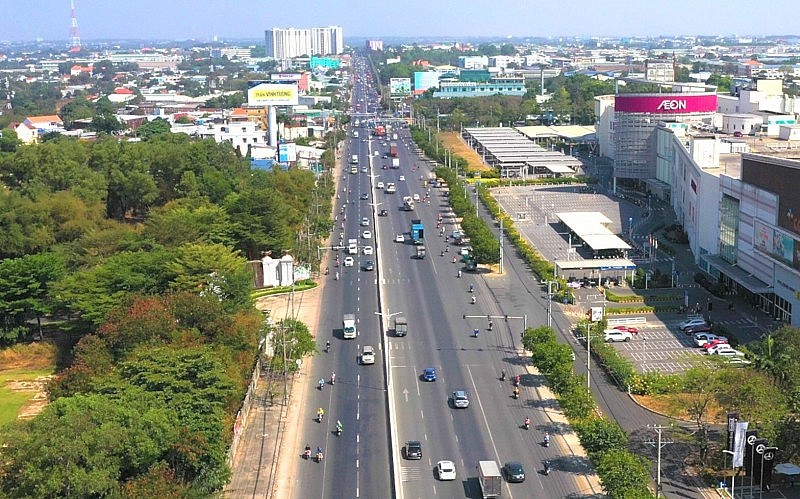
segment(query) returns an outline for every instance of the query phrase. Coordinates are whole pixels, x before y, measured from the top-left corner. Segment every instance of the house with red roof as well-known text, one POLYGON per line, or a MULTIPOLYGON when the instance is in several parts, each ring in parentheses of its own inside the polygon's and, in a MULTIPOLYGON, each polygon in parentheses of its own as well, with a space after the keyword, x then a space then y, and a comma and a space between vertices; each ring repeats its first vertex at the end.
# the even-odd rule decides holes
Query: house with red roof
POLYGON ((47 115, 43 116, 33 116, 27 118, 15 128, 20 141, 27 144, 38 142, 41 135, 51 132, 65 132, 63 121, 58 115, 47 115))

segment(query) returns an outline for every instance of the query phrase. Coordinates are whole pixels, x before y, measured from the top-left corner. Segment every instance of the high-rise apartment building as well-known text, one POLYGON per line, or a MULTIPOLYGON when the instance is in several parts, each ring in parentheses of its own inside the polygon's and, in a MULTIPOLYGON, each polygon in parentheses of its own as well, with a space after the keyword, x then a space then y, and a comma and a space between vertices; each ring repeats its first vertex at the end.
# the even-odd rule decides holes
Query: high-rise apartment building
POLYGON ((265 31, 266 51, 267 55, 277 59, 288 59, 301 56, 339 54, 344 51, 343 34, 341 26, 330 26, 315 28, 275 28, 265 31))

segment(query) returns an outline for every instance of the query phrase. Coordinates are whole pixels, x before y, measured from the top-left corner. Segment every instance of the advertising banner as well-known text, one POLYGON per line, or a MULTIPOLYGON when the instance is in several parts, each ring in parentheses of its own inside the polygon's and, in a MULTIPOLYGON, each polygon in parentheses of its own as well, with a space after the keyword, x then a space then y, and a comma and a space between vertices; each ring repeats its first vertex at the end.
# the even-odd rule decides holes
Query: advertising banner
POLYGON ((278 160, 282 163, 293 162, 297 161, 297 151, 295 143, 281 143, 278 147, 278 160))
POLYGON ((754 227, 755 231, 754 238, 754 247, 763 252, 772 255, 774 242, 773 243, 774 234, 774 230, 759 220, 754 220, 754 227))
POLYGON ((411 78, 391 78, 389 86, 390 94, 399 96, 402 95, 411 95, 411 78))
POLYGON ((692 113, 712 113, 717 111, 717 94, 702 94, 654 94, 650 95, 634 94, 620 94, 615 96, 615 111, 634 113, 671 114, 692 113))
POLYGON ((280 106, 297 105, 298 101, 298 87, 296 83, 275 83, 267 81, 250 81, 247 95, 249 104, 257 106, 280 106))
POLYGON ((792 266, 794 254, 794 240, 789 236, 775 230, 773 242, 773 250, 772 252, 775 257, 792 266))
POLYGON ((735 468, 742 467, 744 463, 745 452, 746 452, 748 422, 741 422, 737 421, 735 424, 735 431, 733 443, 733 454, 732 467, 735 468))
POLYGON ((726 449, 732 452, 735 450, 734 447, 736 430, 736 426, 738 422, 739 418, 739 412, 732 412, 727 414, 727 434, 726 449))

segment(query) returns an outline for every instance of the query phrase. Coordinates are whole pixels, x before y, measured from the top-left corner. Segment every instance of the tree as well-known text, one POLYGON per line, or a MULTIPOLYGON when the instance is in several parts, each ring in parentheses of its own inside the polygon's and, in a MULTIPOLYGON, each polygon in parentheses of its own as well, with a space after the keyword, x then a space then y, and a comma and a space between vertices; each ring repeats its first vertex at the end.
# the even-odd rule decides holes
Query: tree
POLYGON ((648 462, 642 457, 621 449, 615 449, 603 453, 597 464, 597 471, 604 490, 610 499, 640 499, 653 497, 647 488, 650 481, 648 462))
POLYGON ((625 450, 628 443, 628 436, 616 421, 612 421, 605 418, 596 417, 576 423, 580 429, 581 444, 590 455, 597 454, 597 455, 610 450, 625 450))
POLYGON ((145 123, 138 127, 137 132, 138 137, 144 141, 148 141, 151 138, 156 135, 170 133, 171 128, 168 120, 159 117, 154 120, 145 123))
POLYGON ((4 152, 11 153, 15 152, 22 142, 18 139, 18 135, 15 129, 7 128, 0 132, 0 152, 4 152))
POLYGON ((71 128, 76 120, 82 119, 93 118, 95 115, 95 110, 93 104, 83 97, 78 97, 70 101, 61 108, 59 115, 64 123, 64 125, 67 129, 71 128))
POLYGON ((511 44, 505 43, 507 44, 503 44, 500 48, 500 54, 506 56, 512 56, 517 54, 517 51, 515 47, 511 44))
POLYGON ((296 370, 297 366, 295 361, 313 353, 317 350, 315 340, 304 323, 293 319, 282 319, 272 330, 271 340, 275 354, 272 364, 278 370, 286 369, 292 371, 296 370), (288 365, 283 366, 284 356, 288 365))
POLYGON ((251 270, 246 261, 238 253, 220 244, 187 244, 178 248, 177 258, 167 266, 175 277, 170 285, 171 289, 198 293, 204 296, 212 296, 224 303, 227 310, 241 309, 251 304, 249 296, 252 280, 251 270))

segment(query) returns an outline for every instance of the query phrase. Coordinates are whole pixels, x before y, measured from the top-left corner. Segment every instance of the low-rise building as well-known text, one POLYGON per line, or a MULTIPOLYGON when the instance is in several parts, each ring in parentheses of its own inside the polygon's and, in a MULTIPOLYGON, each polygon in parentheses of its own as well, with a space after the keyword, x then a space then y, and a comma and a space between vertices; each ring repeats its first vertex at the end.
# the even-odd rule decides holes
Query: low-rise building
POLYGON ((37 143, 41 135, 52 132, 57 132, 61 133, 65 131, 63 122, 58 115, 47 115, 43 116, 32 116, 27 118, 15 128, 19 140, 26 144, 37 143))

